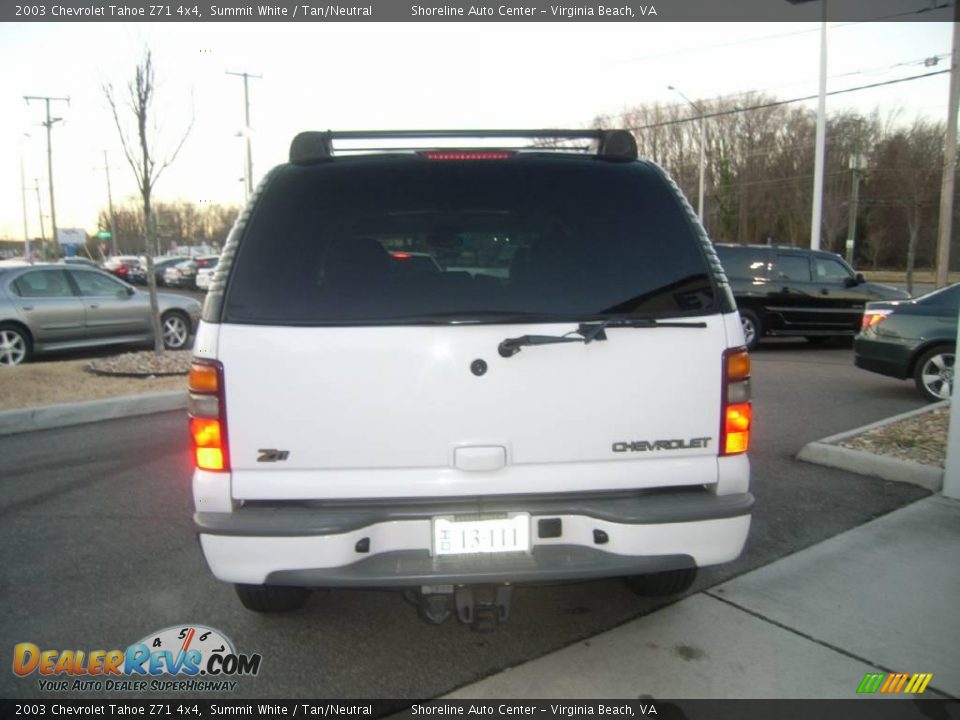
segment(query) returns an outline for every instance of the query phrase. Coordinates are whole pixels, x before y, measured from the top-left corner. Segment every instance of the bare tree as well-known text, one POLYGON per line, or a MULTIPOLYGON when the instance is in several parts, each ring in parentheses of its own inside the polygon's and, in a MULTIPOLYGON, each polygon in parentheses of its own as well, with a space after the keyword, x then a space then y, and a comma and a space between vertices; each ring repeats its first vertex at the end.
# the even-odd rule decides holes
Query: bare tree
POLYGON ((943 127, 939 124, 918 120, 910 128, 899 130, 879 143, 873 153, 872 197, 876 206, 875 213, 894 226, 905 227, 907 232, 906 273, 907 290, 912 294, 914 269, 918 265, 933 265, 934 256, 936 217, 939 195, 939 174, 937 168, 942 166, 942 141, 943 127))
POLYGON ((152 320, 156 354, 163 353, 163 339, 156 293, 156 282, 152 257, 154 251, 159 254, 156 236, 156 225, 152 207, 152 192, 162 172, 173 162, 186 141, 193 124, 192 119, 174 149, 161 160, 150 149, 157 144, 154 129, 150 123, 155 99, 156 83, 151 51, 147 48, 141 61, 136 67, 134 77, 127 85, 126 105, 135 118, 137 130, 134 138, 126 131, 120 116, 119 100, 112 84, 104 82, 102 89, 110 106, 126 158, 136 178, 143 205, 148 284, 153 320, 152 320))

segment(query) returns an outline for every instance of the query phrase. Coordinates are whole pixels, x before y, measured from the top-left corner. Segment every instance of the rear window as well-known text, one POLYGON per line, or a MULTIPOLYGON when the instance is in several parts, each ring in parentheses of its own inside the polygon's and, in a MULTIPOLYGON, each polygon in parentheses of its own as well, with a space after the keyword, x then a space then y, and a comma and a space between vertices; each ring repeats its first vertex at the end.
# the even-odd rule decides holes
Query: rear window
POLYGON ((471 321, 512 322, 619 315, 650 317, 700 314, 717 309, 716 293, 703 249, 683 205, 657 168, 639 163, 622 164, 578 159, 529 157, 500 161, 434 161, 413 157, 343 159, 310 167, 285 166, 277 170, 257 203, 239 245, 227 285, 222 319, 226 322, 269 324, 373 324, 471 321))

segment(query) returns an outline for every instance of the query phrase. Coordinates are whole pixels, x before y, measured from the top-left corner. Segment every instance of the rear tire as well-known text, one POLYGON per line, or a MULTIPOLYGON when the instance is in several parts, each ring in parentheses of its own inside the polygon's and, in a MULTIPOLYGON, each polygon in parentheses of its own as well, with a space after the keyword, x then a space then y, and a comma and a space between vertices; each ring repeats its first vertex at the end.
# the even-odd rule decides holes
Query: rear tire
POLYGON ((659 597, 679 594, 689 589, 697 577, 697 567, 632 576, 625 578, 627 584, 633 592, 643 597, 659 597))
POLYGON ((186 348, 189 340, 190 332, 190 322, 187 316, 182 313, 175 311, 169 311, 162 316, 161 321, 161 329, 164 347, 168 350, 180 350, 186 348))
POLYGON ((918 360, 915 367, 914 377, 917 389, 928 401, 933 402, 950 399, 952 395, 955 367, 955 350, 946 345, 928 349, 918 360))
POLYGON ((10 367, 22 364, 28 361, 32 354, 32 341, 30 335, 20 326, 9 323, 2 323, 0 327, 0 366, 10 367))
POLYGON ((745 344, 748 350, 754 350, 757 346, 763 331, 761 324, 755 313, 749 310, 740 310, 740 318, 745 340, 745 344))
POLYGON ((266 613, 279 612, 290 612, 302 608, 310 595, 310 591, 304 587, 285 586, 236 584, 235 589, 240 600, 246 609, 256 612, 266 613))

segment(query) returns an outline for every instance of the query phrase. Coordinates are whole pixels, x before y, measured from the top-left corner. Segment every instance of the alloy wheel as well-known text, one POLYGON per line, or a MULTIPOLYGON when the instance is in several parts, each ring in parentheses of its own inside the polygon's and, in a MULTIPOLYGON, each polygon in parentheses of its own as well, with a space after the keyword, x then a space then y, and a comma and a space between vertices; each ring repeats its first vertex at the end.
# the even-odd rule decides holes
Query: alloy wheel
POLYGON ((8 329, 0 330, 0 365, 9 366, 14 366, 20 364, 25 360, 27 353, 27 346, 26 339, 17 331, 8 329))
POLYGON ((949 399, 952 393, 955 357, 954 353, 944 351, 933 355, 926 360, 919 373, 921 383, 925 392, 933 398, 941 400, 949 399))
POLYGON ((189 334, 186 321, 180 315, 171 315, 164 318, 162 327, 164 345, 169 349, 180 349, 186 344, 189 334))

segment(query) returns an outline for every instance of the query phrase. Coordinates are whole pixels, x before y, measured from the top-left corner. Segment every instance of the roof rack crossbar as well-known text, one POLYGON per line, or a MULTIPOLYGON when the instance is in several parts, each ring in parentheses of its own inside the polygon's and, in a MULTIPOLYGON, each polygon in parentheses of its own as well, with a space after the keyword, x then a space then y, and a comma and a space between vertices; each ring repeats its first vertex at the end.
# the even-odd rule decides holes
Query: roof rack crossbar
POLYGON ((333 140, 398 139, 445 139, 526 138, 542 140, 579 139, 596 140, 598 147, 597 157, 614 160, 637 160, 637 148, 635 139, 629 131, 623 130, 579 129, 527 129, 523 130, 398 130, 376 131, 369 130, 355 131, 308 131, 299 133, 290 144, 290 162, 296 164, 307 164, 331 158, 333 154, 333 140))

